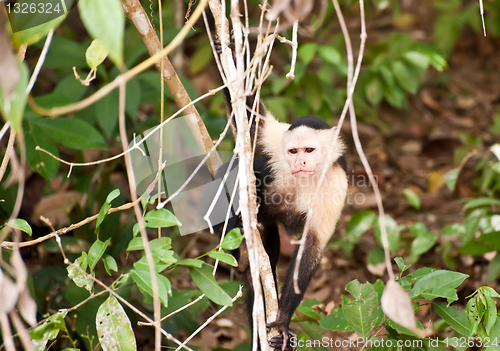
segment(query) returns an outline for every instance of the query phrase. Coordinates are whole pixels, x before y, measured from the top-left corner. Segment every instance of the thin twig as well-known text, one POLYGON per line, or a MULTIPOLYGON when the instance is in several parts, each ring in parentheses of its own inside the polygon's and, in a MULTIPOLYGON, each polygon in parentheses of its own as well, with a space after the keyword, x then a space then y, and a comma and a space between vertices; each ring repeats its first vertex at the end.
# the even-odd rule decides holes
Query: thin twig
POLYGON ((0 166, 0 181, 1 181, 6 171, 10 157, 11 152, 15 151, 14 150, 14 144, 16 136, 16 134, 14 128, 11 128, 8 142, 7 146, 2 162, 0 166))
POLYGON ((39 73, 42 67, 49 49, 52 39, 54 31, 54 29, 51 29, 48 34, 45 43, 34 70, 27 87, 26 90, 26 94, 30 93, 37 79, 39 73))

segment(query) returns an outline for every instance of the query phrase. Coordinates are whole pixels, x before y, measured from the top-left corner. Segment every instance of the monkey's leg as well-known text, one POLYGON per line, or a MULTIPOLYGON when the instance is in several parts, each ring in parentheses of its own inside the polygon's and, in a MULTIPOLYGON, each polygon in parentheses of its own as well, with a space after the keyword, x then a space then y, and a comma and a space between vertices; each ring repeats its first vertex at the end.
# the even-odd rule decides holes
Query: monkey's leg
POLYGON ((296 249, 292 260, 288 269, 279 304, 278 316, 275 322, 268 324, 268 327, 280 327, 282 334, 272 339, 270 345, 276 349, 285 350, 294 350, 290 343, 290 337, 295 337, 298 335, 289 328, 290 321, 296 309, 300 303, 309 284, 316 270, 319 263, 323 248, 319 247, 319 243, 313 230, 311 230, 308 234, 300 264, 298 274, 298 286, 301 294, 295 294, 293 283, 293 276, 295 268, 295 263, 297 259, 298 247, 296 249))

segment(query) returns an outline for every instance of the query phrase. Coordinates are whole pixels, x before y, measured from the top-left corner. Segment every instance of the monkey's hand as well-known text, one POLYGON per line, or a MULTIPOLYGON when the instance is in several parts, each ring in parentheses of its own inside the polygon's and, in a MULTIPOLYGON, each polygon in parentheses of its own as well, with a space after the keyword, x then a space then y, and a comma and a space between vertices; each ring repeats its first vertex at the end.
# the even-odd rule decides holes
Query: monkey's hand
MULTIPOLYGON (((222 53, 222 44, 220 40, 217 36, 214 36, 214 41, 213 39, 215 49, 218 55, 220 56, 222 53)), ((234 43, 230 43, 226 46, 232 50, 234 50, 234 43)))
POLYGON ((281 331, 281 334, 274 337, 269 343, 270 346, 276 350, 287 351, 295 351, 297 346, 292 347, 290 338, 295 338, 297 341, 297 333, 289 328, 288 324, 279 324, 279 322, 275 322, 267 324, 267 328, 279 327, 281 331))

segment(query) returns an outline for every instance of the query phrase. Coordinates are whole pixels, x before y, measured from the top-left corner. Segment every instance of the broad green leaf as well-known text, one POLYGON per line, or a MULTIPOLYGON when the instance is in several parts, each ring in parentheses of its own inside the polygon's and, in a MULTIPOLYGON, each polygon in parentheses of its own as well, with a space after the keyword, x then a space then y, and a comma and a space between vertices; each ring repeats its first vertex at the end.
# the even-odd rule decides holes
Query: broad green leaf
POLYGON ((376 325, 378 319, 380 307, 377 294, 372 284, 368 283, 362 284, 355 280, 346 285, 346 290, 354 296, 354 300, 342 303, 342 310, 347 321, 356 333, 361 337, 367 337, 372 330, 376 325))
POLYGON ((149 242, 150 247, 151 251, 162 250, 168 250, 172 248, 171 241, 173 240, 169 237, 159 237, 161 238, 154 239, 149 242))
POLYGON ((461 273, 445 270, 440 270, 431 273, 425 276, 415 283, 415 284, 410 292, 410 298, 415 299, 419 299, 423 298, 431 300, 439 297, 446 298, 449 304, 458 299, 456 288, 469 276, 461 273))
POLYGON ((32 230, 30 226, 26 220, 17 218, 18 219, 13 219, 9 220, 8 225, 9 226, 15 229, 21 230, 22 231, 26 233, 30 236, 32 236, 32 230))
POLYGON ((449 306, 444 302, 433 302, 433 307, 437 314, 452 328, 457 332, 462 335, 469 336, 469 325, 467 317, 466 312, 457 310, 456 306, 449 306))
POLYGON ((50 30, 58 27, 66 17, 66 14, 44 23, 37 26, 33 27, 14 33, 13 34, 13 40, 17 43, 22 44, 26 44, 30 45, 36 43, 41 39, 47 36, 50 30))
POLYGON ((96 326, 100 344, 104 351, 133 351, 137 350, 136 339, 129 319, 125 311, 118 301, 114 296, 110 296, 98 309, 96 317, 96 326))
POLYGON ((142 241, 142 237, 139 236, 132 239, 129 243, 128 248, 127 246, 127 251, 141 250, 145 249, 144 248, 142 241))
POLYGON ((98 39, 94 39, 88 48, 86 52, 86 61, 88 66, 92 69, 96 69, 98 65, 100 65, 108 55, 108 51, 104 45, 98 39))
POLYGON ((211 251, 208 256, 214 259, 219 260, 223 262, 232 266, 236 267, 238 266, 238 262, 236 260, 233 255, 227 253, 214 251, 211 251))
POLYGON ((420 209, 421 205, 420 200, 418 196, 413 190, 409 189, 405 189, 403 192, 404 196, 405 196, 412 207, 418 210, 420 209))
POLYGON ((211 300, 216 303, 220 305, 232 306, 232 300, 230 296, 221 288, 215 280, 213 273, 213 266, 204 263, 201 268, 189 267, 190 274, 193 280, 200 290, 211 300))
POLYGON ((364 211, 355 212, 346 226, 346 233, 341 241, 346 242, 353 244, 347 248, 347 253, 350 254, 354 248, 354 245, 358 243, 362 240, 361 236, 373 226, 377 217, 372 210, 362 210, 364 211))
POLYGON ((25 125, 24 133, 26 145, 26 154, 27 160, 31 168, 47 180, 53 179, 57 174, 60 164, 59 162, 51 156, 41 151, 35 150, 36 146, 48 151, 57 157, 59 157, 59 153, 57 147, 52 141, 48 140, 44 137, 40 128, 28 121, 25 125))
POLYGON ((22 120, 24 113, 27 100, 26 87, 27 89, 29 76, 28 69, 25 62, 17 61, 19 76, 16 86, 10 95, 6 96, 0 87, 0 110, 6 120, 10 121, 12 126, 16 131, 20 131, 22 120))
MULTIPOLYGON (((130 272, 131 276, 135 283, 136 283, 143 293, 147 294, 152 297, 153 295, 152 283, 151 282, 151 277, 148 270, 144 270, 132 269, 130 272)), ((158 288, 158 296, 160 300, 164 306, 168 306, 168 295, 171 294, 171 285, 169 280, 164 276, 160 274, 156 273, 157 282, 158 288)))
POLYGON ((320 46, 318 50, 318 53, 322 60, 323 60, 335 66, 341 65, 342 61, 342 57, 339 51, 333 47, 331 46, 320 46))
POLYGON ((184 259, 182 260, 177 261, 177 265, 181 265, 190 267, 194 267, 201 268, 204 262, 198 259, 184 259))
POLYGON ((401 61, 396 61, 392 63, 392 68, 397 81, 405 90, 413 94, 417 92, 419 85, 419 78, 417 74, 413 70, 413 69, 401 61))
POLYGON ((93 244, 89 250, 88 253, 87 260, 90 271, 94 270, 95 266, 100 259, 104 253, 111 239, 109 239, 104 242, 103 242, 98 239, 93 243, 93 244))
POLYGON ((483 317, 484 313, 484 306, 480 300, 479 300, 477 295, 468 301, 466 308, 467 312, 467 316, 469 323, 469 336, 472 336, 476 334, 480 323, 483 317))
POLYGON ((29 331, 30 336, 32 339, 32 345, 36 351, 46 351, 46 345, 49 340, 55 339, 61 330, 66 330, 64 318, 67 314, 67 310, 61 310, 55 314, 50 316, 46 322, 39 326, 34 328, 29 331))
POLYGON ((221 242, 221 247, 225 250, 234 250, 238 248, 244 238, 239 228, 235 228, 230 231, 230 232, 226 234, 222 243, 221 242))
POLYGON ((379 78, 375 75, 373 75, 368 81, 365 86, 365 94, 367 99, 370 103, 370 104, 374 106, 378 106, 382 100, 384 95, 383 87, 382 83, 379 78))
MULTIPOLYGON (((169 264, 164 262, 159 258, 155 256, 153 256, 154 271, 159 273, 163 271, 171 265, 171 263, 169 264)), ((138 270, 147 271, 149 270, 149 265, 146 256, 144 255, 138 261, 133 264, 133 267, 138 270)))
POLYGON ((31 122, 40 128, 52 139, 70 148, 78 150, 93 149, 107 149, 107 147, 102 136, 87 122, 82 120, 61 117, 54 119, 42 118, 30 120, 31 122))
POLYGON ((497 319, 497 310, 496 303, 491 297, 487 296, 485 296, 486 304, 486 308, 484 316, 484 326, 487 334, 489 335, 497 319))
POLYGON ((108 0, 104 1, 96 0, 79 0, 78 6, 80 17, 90 35, 95 39, 99 39, 103 45, 107 48, 110 57, 117 67, 123 65, 123 44, 125 21, 123 10, 119 0, 108 0))
POLYGON ((487 286, 484 286, 480 288, 480 289, 484 296, 500 298, 500 294, 492 288, 487 286))
POLYGON ((452 191, 456 190, 455 189, 458 178, 460 171, 460 169, 459 168, 455 168, 445 174, 444 179, 445 177, 445 182, 448 188, 452 191))
POLYGON ((497 253, 497 254, 494 259, 490 262, 487 268, 487 272, 486 283, 489 283, 494 281, 500 277, 500 254, 497 253))
POLYGON ((204 69, 214 58, 213 57, 211 45, 208 44, 201 47, 196 50, 190 59, 190 69, 192 73, 197 73, 204 69))
POLYGON ((441 229, 441 233, 444 235, 457 235, 461 237, 464 235, 466 230, 463 224, 455 223, 444 227, 441 229))
POLYGON ((149 228, 158 228, 176 226, 180 226, 181 224, 171 212, 165 209, 161 209, 155 210, 149 212, 144 216, 145 226, 149 228))
POLYGON ((428 232, 427 228, 424 223, 420 222, 415 222, 410 228, 411 233, 415 238, 412 243, 410 248, 411 254, 413 260, 417 260, 420 255, 426 252, 432 248, 437 240, 437 235, 432 233, 428 232))
POLYGON ((315 55, 317 50, 318 50, 318 45, 315 43, 306 43, 308 44, 301 45, 299 46, 298 51, 298 56, 303 62, 306 66, 311 62, 315 55))
POLYGON ((334 309, 331 314, 321 319, 319 323, 321 327, 328 330, 337 331, 353 331, 349 324, 345 318, 341 306, 334 309))
POLYGON ((405 60, 415 66, 416 66, 422 70, 427 70, 428 67, 430 63, 430 60, 428 56, 420 52, 416 51, 411 51, 404 53, 404 56, 405 60))
POLYGON ((68 277, 73 280, 76 285, 84 288, 90 292, 92 291, 93 284, 93 280, 89 277, 88 277, 82 272, 86 272, 87 266, 88 266, 87 259, 87 254, 84 252, 82 252, 81 256, 75 260, 74 264, 67 266, 68 277), (81 270, 81 271, 77 268, 78 266, 81 270))
POLYGON ((427 275, 437 270, 435 268, 425 267, 419 269, 418 269, 412 273, 405 276, 398 280, 398 282, 401 286, 403 289, 408 290, 410 289, 412 284, 416 283, 418 280, 427 275))
MULTIPOLYGON (((401 230, 404 229, 404 226, 398 225, 396 221, 390 216, 386 214, 385 217, 385 223, 387 235, 387 238, 389 242, 389 248, 391 252, 395 252, 397 250, 399 242, 399 238, 401 230)), ((380 220, 375 223, 375 237, 377 241, 382 247, 381 235, 380 224, 380 220)))
POLYGON ((406 94, 404 90, 398 85, 395 84, 394 86, 390 88, 384 86, 384 96, 389 104, 394 107, 400 109, 402 108, 406 101, 406 94))
POLYGON ((110 270, 117 272, 118 270, 117 264, 114 258, 111 256, 107 254, 104 254, 103 257, 103 261, 106 272, 111 276, 111 274, 110 270))

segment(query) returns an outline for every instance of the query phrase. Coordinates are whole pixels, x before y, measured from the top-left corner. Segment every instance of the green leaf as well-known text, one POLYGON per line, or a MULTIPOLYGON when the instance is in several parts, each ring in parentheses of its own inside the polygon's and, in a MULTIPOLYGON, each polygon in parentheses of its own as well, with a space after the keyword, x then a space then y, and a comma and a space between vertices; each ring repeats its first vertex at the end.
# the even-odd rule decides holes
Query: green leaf
POLYGON ((399 269, 401 274, 409 268, 411 267, 411 264, 407 265, 404 262, 403 258, 399 257, 395 257, 394 260, 398 266, 399 269))
MULTIPOLYGON (((143 293, 147 294, 152 297, 153 296, 153 292, 151 280, 151 277, 148 270, 136 269, 135 268, 130 271, 131 276, 135 283, 136 283, 143 293)), ((164 306, 168 306, 168 295, 171 294, 171 286, 170 282, 167 277, 160 274, 156 273, 156 276, 158 288, 158 296, 160 300, 164 306)))
POLYGON ((413 70, 413 69, 401 61, 396 61, 392 63, 392 68, 397 81, 405 90, 413 94, 414 94, 418 91, 419 83, 419 78, 417 74, 413 70))
POLYGON ((484 306, 478 298, 477 294, 476 296, 470 299, 467 304, 466 308, 467 312, 467 316, 469 323, 469 336, 472 336, 476 334, 479 325, 481 321, 484 314, 484 306))
POLYGON ((26 220, 17 218, 18 219, 12 219, 6 224, 12 228, 20 230, 26 233, 30 236, 32 236, 32 230, 30 226, 26 220))
POLYGON ((342 57, 339 51, 333 47, 331 46, 320 46, 318 50, 319 56, 320 56, 322 60, 336 66, 340 65, 342 62, 342 57))
MULTIPOLYGON (((385 217, 385 223, 387 235, 387 238, 389 242, 389 248, 391 252, 395 252, 398 248, 400 232, 404 229, 404 226, 398 225, 396 221, 390 216, 386 214, 385 217)), ((382 247, 381 235, 380 224, 380 220, 375 223, 375 237, 377 241, 382 247)))
POLYGON ((449 304, 458 299, 456 288, 469 276, 461 273, 445 270, 439 270, 429 274, 420 279, 413 287, 409 294, 411 299, 419 299, 423 298, 431 300, 439 297, 446 298, 449 304))
POLYGON ((234 250, 238 248, 244 238, 239 228, 235 228, 230 231, 230 232, 226 234, 222 243, 221 242, 221 247, 225 250, 234 250))
POLYGON ((342 306, 341 306, 334 309, 331 314, 321 319, 319 323, 322 328, 334 331, 353 331, 346 319, 342 310, 342 306))
POLYGON ((424 223, 420 222, 415 222, 410 228, 411 233, 415 238, 412 243, 410 248, 411 252, 412 260, 416 261, 420 255, 430 250, 434 245, 437 240, 437 235, 432 233, 428 232, 427 228, 424 223))
POLYGON ((20 131, 22 120, 24 113, 27 100, 26 87, 27 89, 29 76, 28 69, 25 62, 17 61, 17 68, 19 72, 19 77, 16 86, 10 95, 6 96, 0 87, 0 110, 6 120, 11 122, 12 127, 17 131, 20 131))
POLYGON ((403 58, 404 56, 405 60, 415 66, 424 71, 427 70, 428 67, 430 63, 430 59, 427 55, 417 51, 410 51, 405 53, 404 52, 403 58))
POLYGON ((177 261, 177 265, 181 265, 184 266, 201 268, 204 262, 198 259, 184 259, 182 260, 177 261))
POLYGON ((66 17, 66 14, 34 27, 29 28, 15 33, 13 33, 13 37, 17 42, 30 45, 36 43, 41 39, 47 36, 50 30, 58 27, 66 17))
POLYGON ((100 259, 104 253, 111 239, 109 239, 104 242, 103 242, 98 239, 93 243, 93 244, 89 250, 88 253, 87 261, 91 272, 92 271, 94 270, 95 266, 100 259))
POLYGON ((346 290, 354 296, 354 300, 342 303, 342 308, 345 318, 356 333, 361 337, 367 337, 372 330, 376 325, 378 319, 380 307, 377 294, 372 284, 368 283, 362 284, 355 280, 346 285, 346 290))
POLYGON ((315 55, 317 50, 318 50, 318 45, 315 43, 306 43, 308 44, 301 45, 299 46, 298 51, 298 56, 303 62, 306 66, 311 62, 315 55))
POLYGON ((171 212, 165 209, 161 209, 157 210, 154 210, 147 213, 144 217, 145 226, 149 228, 158 228, 176 226, 180 226, 181 224, 171 212))
POLYGON ((67 269, 68 273, 68 277, 73 280, 75 284, 79 287, 83 287, 91 293, 93 285, 93 280, 89 277, 88 277, 82 272, 86 272, 87 266, 88 266, 87 261, 87 256, 86 252, 82 252, 81 256, 75 260, 74 265, 68 265, 66 269, 67 269), (81 271, 77 268, 78 266, 81 270, 81 271))
MULTIPOLYGON (((159 257, 153 256, 154 271, 159 273, 167 268, 172 265, 162 261, 159 257)), ((133 267, 138 270, 147 271, 149 271, 149 264, 147 260, 146 256, 142 256, 137 262, 134 262, 133 267)))
POLYGON ((94 39, 88 48, 86 52, 86 61, 88 66, 92 69, 96 69, 98 65, 100 65, 108 55, 108 51, 104 45, 98 39, 94 39))
POLYGON ((144 248, 142 240, 142 237, 139 236, 132 239, 129 243, 128 248, 127 246, 127 251, 141 250, 145 249, 144 248))
POLYGON ((105 143, 103 138, 95 128, 83 120, 59 117, 55 119, 42 118, 30 120, 40 128, 52 139, 70 148, 78 150, 93 149, 107 149, 107 145, 105 143))
POLYGON ((118 270, 117 264, 114 258, 111 256, 107 254, 104 254, 103 257, 103 261, 106 272, 111 276, 111 274, 110 270, 117 272, 118 270))
POLYGON ((372 228, 377 218, 376 214, 371 210, 364 210, 355 213, 347 224, 346 227, 346 234, 342 239, 353 243, 354 244, 361 242, 361 236, 367 231, 372 228))
POLYGON ((213 266, 204 263, 201 268, 189 267, 190 274, 193 280, 200 290, 211 300, 216 303, 220 305, 232 306, 232 300, 230 296, 217 284, 213 275, 213 266))
POLYGON ((219 260, 234 267, 236 267, 238 266, 238 262, 236 260, 233 255, 227 253, 214 251, 211 251, 208 256, 214 259, 219 260))
POLYGON ((107 48, 110 57, 117 66, 123 65, 123 44, 125 21, 123 10, 119 0, 108 0, 104 1, 96 0, 79 0, 78 7, 80 17, 90 35, 95 39, 99 39, 103 45, 107 48))
POLYGON ((382 83, 379 78, 375 75, 372 75, 372 76, 368 81, 365 86, 365 94, 367 99, 370 103, 370 104, 374 106, 378 106, 382 100, 384 95, 383 87, 382 83))
POLYGON ((445 177, 445 182, 448 188, 452 191, 456 190, 455 189, 458 178, 460 171, 460 169, 459 168, 455 168, 445 174, 444 179, 445 177))
POLYGON ((452 328, 457 332, 462 335, 469 335, 469 325, 467 317, 466 312, 457 310, 456 306, 449 306, 444 302, 433 302, 433 307, 437 314, 452 328))
POLYGON ((57 157, 59 157, 59 153, 55 144, 44 137, 40 128, 28 121, 25 125, 24 133, 26 145, 26 154, 27 160, 31 168, 47 180, 53 179, 57 174, 60 164, 59 162, 51 156, 41 151, 35 150, 36 145, 48 151, 57 157))
POLYGON ((405 196, 412 207, 418 210, 420 209, 421 205, 420 200, 418 196, 413 190, 409 189, 405 189, 403 192, 404 196, 405 196))
POLYGON ((190 69, 192 73, 197 73, 204 69, 209 63, 213 61, 214 58, 212 53, 212 49, 210 44, 198 48, 190 58, 190 69))
POLYGON ((103 350, 132 351, 137 350, 136 339, 129 319, 125 311, 118 301, 114 296, 110 296, 98 309, 96 317, 96 326, 100 344, 103 350))
POLYGON ((484 296, 500 298, 500 294, 497 292, 492 288, 487 286, 484 286, 480 288, 480 289, 484 296))
POLYGON ((120 192, 120 189, 116 189, 109 193, 108 195, 105 202, 100 209, 98 217, 96 221, 96 234, 98 234, 98 229, 103 221, 107 215, 111 207, 111 203, 115 198, 119 196, 120 192))
POLYGON ((480 207, 487 206, 496 205, 500 205, 500 199, 481 197, 483 198, 478 198, 468 201, 464 207, 464 210, 468 210, 480 207))
POLYGON ((486 308, 484 318, 484 326, 487 334, 489 335, 497 319, 497 310, 496 303, 491 297, 487 296, 485 296, 486 304, 486 308))
POLYGON ((61 330, 66 330, 64 318, 67 314, 67 310, 61 310, 55 314, 50 316, 46 322, 41 325, 29 330, 30 337, 32 338, 32 342, 35 350, 38 351, 46 351, 46 345, 49 340, 55 339, 61 330))

